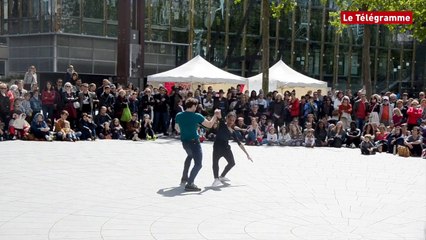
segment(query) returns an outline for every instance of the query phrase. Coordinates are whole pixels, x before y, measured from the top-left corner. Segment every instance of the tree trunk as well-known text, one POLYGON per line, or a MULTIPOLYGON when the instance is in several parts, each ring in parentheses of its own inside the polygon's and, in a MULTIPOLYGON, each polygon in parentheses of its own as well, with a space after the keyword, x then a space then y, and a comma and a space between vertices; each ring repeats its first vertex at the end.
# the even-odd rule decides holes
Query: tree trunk
POLYGON ((267 0, 262 0, 263 7, 262 16, 262 70, 262 88, 265 94, 269 92, 269 28, 270 12, 269 1, 267 0))
POLYGON ((366 24, 365 26, 364 24, 363 46, 362 55, 362 73, 363 83, 365 87, 366 92, 366 96, 369 98, 372 94, 371 70, 370 63, 370 51, 371 31, 371 25, 366 24))

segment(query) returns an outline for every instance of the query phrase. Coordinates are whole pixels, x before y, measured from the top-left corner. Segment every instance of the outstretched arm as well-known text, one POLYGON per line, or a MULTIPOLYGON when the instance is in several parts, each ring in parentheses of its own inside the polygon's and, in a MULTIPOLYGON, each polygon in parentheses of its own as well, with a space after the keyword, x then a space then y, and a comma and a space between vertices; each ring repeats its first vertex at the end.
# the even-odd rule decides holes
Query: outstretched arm
POLYGON ((241 143, 238 144, 239 146, 246 155, 249 161, 250 160, 252 163, 253 161, 249 154, 246 150, 243 144, 241 143))

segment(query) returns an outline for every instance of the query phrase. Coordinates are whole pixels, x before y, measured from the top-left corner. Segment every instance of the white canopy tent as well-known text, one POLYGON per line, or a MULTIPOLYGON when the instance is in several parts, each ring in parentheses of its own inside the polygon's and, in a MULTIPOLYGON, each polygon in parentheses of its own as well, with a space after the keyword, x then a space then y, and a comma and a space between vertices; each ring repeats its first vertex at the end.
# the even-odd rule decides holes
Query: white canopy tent
MULTIPOLYGON (((294 70, 287 65, 281 60, 269 68, 269 91, 277 90, 281 92, 287 90, 291 91, 291 90, 295 89, 298 96, 305 94, 307 91, 320 89, 324 92, 327 92, 327 82, 320 81, 302 74, 294 70)), ((262 87, 262 73, 249 78, 249 90, 254 90, 258 92, 262 87)))
POLYGON ((153 75, 149 75, 147 80, 149 84, 156 83, 172 82, 177 83, 188 83, 212 86, 217 85, 215 88, 229 84, 234 84, 232 85, 241 84, 247 85, 247 79, 243 77, 238 76, 225 71, 217 67, 210 63, 200 56, 196 56, 191 60, 184 64, 180 66, 165 72, 159 73, 153 75))

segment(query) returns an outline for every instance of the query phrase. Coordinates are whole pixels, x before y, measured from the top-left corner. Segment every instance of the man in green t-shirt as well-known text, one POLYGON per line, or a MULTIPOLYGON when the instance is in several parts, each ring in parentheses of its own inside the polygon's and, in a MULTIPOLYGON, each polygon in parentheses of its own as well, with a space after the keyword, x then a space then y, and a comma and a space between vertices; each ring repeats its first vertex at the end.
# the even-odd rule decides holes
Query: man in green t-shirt
POLYGON ((181 185, 185 184, 185 191, 202 191, 194 183, 195 178, 202 166, 202 151, 199 139, 198 131, 198 127, 201 125, 210 129, 217 120, 217 114, 219 114, 221 110, 215 110, 215 113, 213 117, 210 121, 206 120, 201 114, 195 112, 199 104, 197 99, 193 98, 188 98, 185 103, 186 111, 178 113, 175 120, 176 122, 175 128, 178 133, 180 133, 182 144, 184 149, 187 153, 187 156, 184 165, 183 175, 181 181, 181 185), (188 173, 192 158, 194 161, 194 165, 188 178, 188 173))

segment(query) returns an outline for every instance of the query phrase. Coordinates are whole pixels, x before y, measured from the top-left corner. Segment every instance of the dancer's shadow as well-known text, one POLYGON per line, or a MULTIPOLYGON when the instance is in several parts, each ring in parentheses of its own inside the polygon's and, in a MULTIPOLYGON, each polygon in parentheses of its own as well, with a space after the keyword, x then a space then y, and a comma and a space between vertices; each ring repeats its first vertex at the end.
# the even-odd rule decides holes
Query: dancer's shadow
POLYGON ((157 193, 165 197, 188 196, 186 195, 200 195, 210 190, 215 191, 222 191, 223 188, 234 187, 241 187, 246 185, 232 185, 227 183, 223 184, 223 185, 215 187, 209 186, 205 187, 202 191, 198 192, 191 192, 185 191, 184 186, 180 186, 167 188, 163 188, 158 190, 157 193))
POLYGON ((222 191, 222 189, 226 188, 241 187, 246 185, 232 185, 228 183, 223 183, 223 185, 214 187, 215 186, 208 186, 204 188, 205 189, 201 191, 200 194, 204 193, 210 190, 215 191, 222 191))
POLYGON ((200 195, 201 193, 202 192, 197 192, 185 191, 184 186, 176 186, 178 187, 174 187, 159 189, 157 192, 157 194, 159 194, 165 197, 172 197, 190 195, 200 195))

